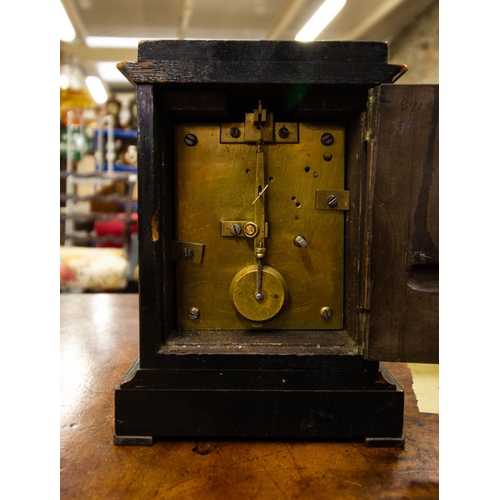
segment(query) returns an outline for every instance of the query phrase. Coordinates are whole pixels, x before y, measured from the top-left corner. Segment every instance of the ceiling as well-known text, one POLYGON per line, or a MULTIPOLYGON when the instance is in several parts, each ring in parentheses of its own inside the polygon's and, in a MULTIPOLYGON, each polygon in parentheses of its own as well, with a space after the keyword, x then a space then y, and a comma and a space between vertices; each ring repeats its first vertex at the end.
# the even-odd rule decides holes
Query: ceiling
MULTIPOLYGON (((61 42, 61 58, 63 62, 72 62, 78 66, 85 76, 100 76, 109 92, 132 90, 132 86, 115 67, 118 61, 137 61, 137 48, 115 48, 91 47, 89 37, 131 37, 139 39, 247 39, 292 40, 323 2, 322 0, 61 0, 76 31, 76 38, 72 43, 61 42), (100 73, 101 63, 108 63, 108 74, 100 73)), ((317 40, 373 40, 390 42, 436 0, 347 0, 346 5, 317 38, 317 40)))

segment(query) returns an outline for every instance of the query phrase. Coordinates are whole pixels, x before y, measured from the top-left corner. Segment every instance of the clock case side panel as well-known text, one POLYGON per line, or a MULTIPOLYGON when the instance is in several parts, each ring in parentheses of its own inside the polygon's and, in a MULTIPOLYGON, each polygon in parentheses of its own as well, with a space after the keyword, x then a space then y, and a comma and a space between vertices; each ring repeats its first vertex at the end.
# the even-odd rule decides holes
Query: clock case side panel
POLYGON ((173 204, 171 191, 165 187, 171 184, 172 172, 165 163, 166 146, 164 137, 168 136, 168 121, 164 120, 153 86, 144 84, 137 87, 138 116, 138 212, 139 272, 140 276, 139 285, 140 364, 141 368, 154 368, 156 364, 156 353, 163 340, 165 331, 171 331, 173 327, 172 316, 166 313, 175 299, 171 250, 171 245, 167 244, 172 238, 172 216, 173 204))

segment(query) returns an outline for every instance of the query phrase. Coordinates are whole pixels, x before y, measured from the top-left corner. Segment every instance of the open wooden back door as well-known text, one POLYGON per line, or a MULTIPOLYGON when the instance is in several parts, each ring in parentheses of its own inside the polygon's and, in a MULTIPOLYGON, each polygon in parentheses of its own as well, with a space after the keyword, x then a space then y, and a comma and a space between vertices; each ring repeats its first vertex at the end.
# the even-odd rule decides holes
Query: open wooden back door
POLYGON ((439 295, 439 241, 438 218, 439 199, 438 178, 438 127, 439 85, 384 85, 375 87, 370 97, 373 106, 369 139, 374 182, 372 190, 373 203, 371 269, 370 323, 367 351, 369 359, 427 363, 439 363, 438 315, 439 295))

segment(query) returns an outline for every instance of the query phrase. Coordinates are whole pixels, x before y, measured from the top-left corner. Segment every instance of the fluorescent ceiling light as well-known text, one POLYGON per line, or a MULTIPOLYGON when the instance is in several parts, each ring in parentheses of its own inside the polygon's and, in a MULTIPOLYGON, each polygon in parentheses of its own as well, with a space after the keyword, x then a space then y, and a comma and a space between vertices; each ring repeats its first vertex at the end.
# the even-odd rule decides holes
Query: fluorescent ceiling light
POLYGON ((129 81, 126 78, 117 68, 116 63, 112 62, 97 62, 97 68, 99 75, 103 81, 115 83, 124 83, 129 81))
POLYGON ((75 31, 71 22, 62 3, 60 1, 59 17, 60 40, 67 42, 73 41, 75 37, 75 31))
POLYGON ((94 48, 137 48, 139 43, 144 38, 122 37, 95 37, 91 36, 86 38, 86 46, 94 48))
POLYGON ((85 80, 87 86, 95 102, 99 104, 103 104, 107 101, 108 97, 107 93, 101 81, 98 77, 92 76, 88 76, 85 80))
POLYGON ((316 12, 304 26, 296 36, 295 40, 304 42, 313 41, 326 27, 341 10, 344 6, 347 0, 325 0, 316 12))

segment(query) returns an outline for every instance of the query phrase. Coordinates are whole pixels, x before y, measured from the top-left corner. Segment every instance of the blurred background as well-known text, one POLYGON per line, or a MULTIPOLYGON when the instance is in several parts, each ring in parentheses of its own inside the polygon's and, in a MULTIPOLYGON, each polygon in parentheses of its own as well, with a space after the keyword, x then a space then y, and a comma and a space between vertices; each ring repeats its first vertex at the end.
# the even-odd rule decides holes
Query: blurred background
POLYGON ((59 20, 60 36, 60 204, 61 292, 137 292, 137 155, 136 104, 135 89, 116 68, 117 61, 137 61, 137 46, 141 39, 216 39, 295 40, 306 43, 315 40, 355 41, 360 40, 389 42, 389 63, 406 64, 410 69, 397 83, 439 83, 439 0, 143 0, 60 0, 59 20))
POLYGON ((71 24, 67 34, 61 32, 61 74, 65 75, 68 65, 73 65, 82 85, 85 77, 92 76, 100 78, 108 95, 130 91, 132 87, 116 68, 116 61, 137 61, 137 43, 143 39, 235 39, 294 40, 311 18, 322 8, 320 31, 309 35, 309 40, 360 40, 387 41, 389 45, 391 62, 406 63, 411 70, 404 78, 405 83, 438 83, 438 0, 294 0, 61 0, 61 5, 71 24))

